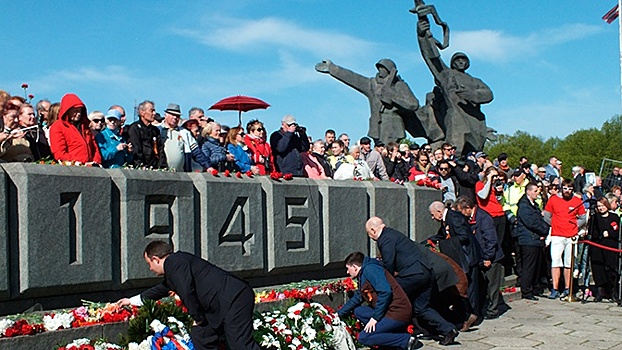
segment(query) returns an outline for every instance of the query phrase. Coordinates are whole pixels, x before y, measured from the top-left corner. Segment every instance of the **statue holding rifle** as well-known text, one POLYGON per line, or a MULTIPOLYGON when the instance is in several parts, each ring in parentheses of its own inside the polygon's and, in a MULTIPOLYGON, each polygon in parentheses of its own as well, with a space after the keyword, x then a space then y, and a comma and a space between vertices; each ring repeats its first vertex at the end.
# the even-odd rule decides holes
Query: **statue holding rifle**
POLYGON ((457 147, 457 153, 464 155, 471 151, 482 151, 488 132, 484 115, 479 105, 491 102, 493 98, 492 92, 488 86, 479 79, 473 77, 466 72, 470 64, 468 57, 464 53, 458 52, 452 56, 449 68, 441 59, 439 50, 445 49, 449 43, 449 29, 446 23, 441 21, 434 6, 424 4, 422 0, 415 0, 415 8, 410 11, 418 15, 417 31, 420 50, 424 60, 434 77, 436 85, 426 107, 435 114, 435 118, 445 131, 445 141, 457 147), (435 39, 430 29, 430 22, 427 16, 431 14, 436 24, 443 28, 443 43, 435 39))

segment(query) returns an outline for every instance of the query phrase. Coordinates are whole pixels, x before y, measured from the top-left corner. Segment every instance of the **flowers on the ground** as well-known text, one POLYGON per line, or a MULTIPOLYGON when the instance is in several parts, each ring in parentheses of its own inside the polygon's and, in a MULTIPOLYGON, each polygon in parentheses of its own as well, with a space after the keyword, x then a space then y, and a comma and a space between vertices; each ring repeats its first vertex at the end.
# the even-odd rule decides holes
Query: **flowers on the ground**
POLYGON ((345 325, 334 311, 330 311, 319 303, 310 303, 301 302, 284 310, 276 310, 255 314, 253 325, 255 331, 253 336, 263 349, 294 349, 298 350, 309 349, 353 349, 354 347, 351 337, 342 335, 346 334, 345 325))
POLYGON ((156 319, 151 322, 150 326, 154 334, 147 337, 148 338, 139 343, 132 343, 128 344, 129 350, 155 349, 168 350, 194 350, 194 347, 189 335, 183 323, 172 317, 168 317, 165 324, 156 319))
POLYGON ((123 337, 123 345, 136 344, 131 346, 140 346, 143 341, 154 334, 151 325, 156 319, 161 323, 167 322, 166 324, 172 329, 175 334, 182 334, 180 329, 191 329, 193 322, 193 318, 185 311, 187 311, 180 302, 173 297, 169 297, 158 301, 145 300, 144 304, 137 312, 135 316, 130 320, 127 333, 127 337, 123 337), (169 321, 172 317, 176 322, 169 321))
POLYGON ((65 346, 57 348, 60 350, 120 350, 124 349, 121 346, 103 341, 104 340, 93 340, 86 338, 80 338, 73 341, 65 346))
POLYGON ((70 312, 64 313, 54 313, 43 316, 43 324, 46 331, 54 331, 60 329, 68 329, 72 327, 72 323, 74 320, 74 315, 70 312))
POLYGON ((329 295, 333 293, 355 290, 356 288, 355 282, 350 277, 343 280, 330 282, 322 281, 305 281, 286 285, 279 289, 274 289, 262 291, 255 294, 255 303, 269 302, 287 299, 292 299, 308 301, 314 296, 319 295, 329 295))

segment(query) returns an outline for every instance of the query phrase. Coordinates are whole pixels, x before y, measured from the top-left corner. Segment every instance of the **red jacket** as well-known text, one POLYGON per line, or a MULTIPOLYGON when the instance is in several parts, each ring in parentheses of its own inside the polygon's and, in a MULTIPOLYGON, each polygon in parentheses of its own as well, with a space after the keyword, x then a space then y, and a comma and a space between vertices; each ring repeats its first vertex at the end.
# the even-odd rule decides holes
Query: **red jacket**
POLYGON ((251 136, 247 134, 244 139, 244 143, 248 148, 252 155, 251 158, 254 163, 258 168, 261 175, 265 175, 269 171, 274 171, 274 165, 272 153, 270 144, 263 139, 251 136), (264 159, 264 163, 260 163, 259 159, 261 155, 264 159))
POLYGON ((63 96, 61 101, 58 120, 51 125, 49 134, 50 146, 54 158, 59 161, 71 161, 83 163, 92 162, 101 164, 101 156, 93 134, 89 127, 89 121, 86 114, 86 108, 83 102, 74 94, 69 93, 63 96), (77 128, 68 120, 67 111, 73 107, 80 107, 84 109, 80 120, 79 128, 77 128))

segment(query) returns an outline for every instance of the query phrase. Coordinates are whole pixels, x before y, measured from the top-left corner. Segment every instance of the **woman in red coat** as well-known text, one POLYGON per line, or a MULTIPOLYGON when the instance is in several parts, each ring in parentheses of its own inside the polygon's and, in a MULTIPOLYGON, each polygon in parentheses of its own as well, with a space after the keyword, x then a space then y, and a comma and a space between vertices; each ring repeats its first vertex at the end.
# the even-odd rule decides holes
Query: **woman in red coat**
POLYGON ((50 147, 54 158, 59 161, 64 162, 68 161, 81 164, 94 163, 101 164, 101 156, 93 134, 89 127, 89 121, 87 118, 87 111, 83 102, 74 94, 70 93, 62 96, 59 113, 59 118, 50 128, 50 147))
POLYGON ((266 131, 263 123, 257 120, 251 120, 247 125, 247 133, 244 138, 244 142, 248 149, 252 160, 259 170, 260 175, 265 175, 274 170, 272 153, 270 145, 266 140, 266 131))

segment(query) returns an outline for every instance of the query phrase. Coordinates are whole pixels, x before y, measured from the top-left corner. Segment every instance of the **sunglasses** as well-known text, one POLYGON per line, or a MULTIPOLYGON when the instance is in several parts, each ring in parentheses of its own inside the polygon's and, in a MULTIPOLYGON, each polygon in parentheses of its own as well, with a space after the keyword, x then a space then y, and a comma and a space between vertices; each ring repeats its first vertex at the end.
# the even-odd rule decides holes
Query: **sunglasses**
POLYGON ((562 189, 567 191, 568 190, 572 190, 575 188, 571 187, 563 186, 562 189))
POLYGON ((439 171, 447 171, 450 169, 446 167, 441 167, 440 166, 439 171))
POLYGON ((258 128, 256 128, 255 131, 262 132, 260 131, 264 131, 266 130, 262 127, 258 128))
POLYGON ((92 121, 95 123, 103 123, 104 121, 104 119, 93 119, 92 121))
POLYGON ((238 133, 237 134, 237 135, 242 136, 243 136, 246 134, 242 132, 238 133))

